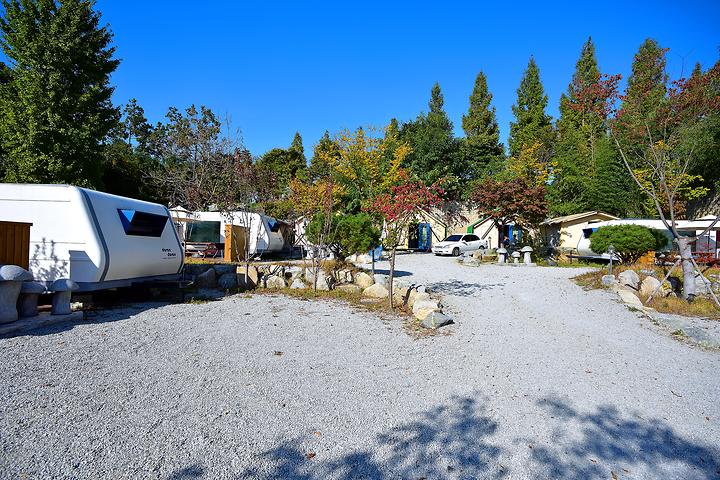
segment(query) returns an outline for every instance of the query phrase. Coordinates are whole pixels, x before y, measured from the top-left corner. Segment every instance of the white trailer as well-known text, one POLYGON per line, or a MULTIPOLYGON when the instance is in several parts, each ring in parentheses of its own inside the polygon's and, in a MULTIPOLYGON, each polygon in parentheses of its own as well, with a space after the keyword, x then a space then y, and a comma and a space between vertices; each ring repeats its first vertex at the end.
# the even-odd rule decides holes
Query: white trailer
POLYGON ((207 211, 192 212, 180 207, 174 207, 170 212, 182 239, 188 243, 199 242, 225 244, 225 225, 230 224, 247 228, 248 233, 249 251, 250 255, 256 255, 266 253, 278 253, 289 248, 288 239, 282 234, 292 227, 272 217, 256 213, 238 211, 227 214, 219 212, 207 211))
MULTIPOLYGON (((638 225, 664 232, 668 239, 667 251, 672 249, 672 234, 661 220, 657 219, 618 219, 607 221, 589 222, 583 230, 583 236, 579 241, 577 247, 577 252, 579 257, 595 259, 609 260, 609 254, 605 252, 600 254, 592 251, 590 247, 590 236, 598 229, 605 226, 622 225, 638 225)), ((676 227, 680 235, 694 236, 701 233, 710 226, 715 217, 711 216, 696 220, 677 220, 676 227)), ((718 230, 720 230, 720 223, 714 225, 710 232, 704 238, 704 242, 717 259, 720 255, 720 248, 717 248, 717 242, 718 230)))
POLYGON ((49 284, 59 278, 69 278, 79 285, 79 291, 90 291, 127 286, 145 281, 178 279, 183 265, 182 247, 167 208, 161 205, 66 185, 0 184, 0 220, 32 223, 30 234, 30 269, 36 280, 49 284))

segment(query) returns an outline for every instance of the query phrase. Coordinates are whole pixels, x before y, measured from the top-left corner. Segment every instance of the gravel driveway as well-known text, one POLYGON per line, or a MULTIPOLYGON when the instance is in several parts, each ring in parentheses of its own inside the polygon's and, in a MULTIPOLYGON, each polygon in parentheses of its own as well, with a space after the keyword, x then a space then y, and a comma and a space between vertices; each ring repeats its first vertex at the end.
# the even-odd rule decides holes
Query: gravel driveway
POLYGON ((457 321, 444 335, 415 339, 405 333, 399 320, 387 320, 336 302, 312 302, 278 296, 237 296, 206 304, 144 305, 105 312, 85 323, 38 331, 31 335, 1 340, 0 478, 157 478, 168 479, 271 478, 393 478, 714 479, 720 477, 720 354, 690 347, 649 329, 643 319, 601 291, 585 292, 569 280, 578 270, 558 268, 463 267, 451 258, 407 254, 398 259, 398 271, 409 281, 428 284, 443 293, 447 310, 457 321))

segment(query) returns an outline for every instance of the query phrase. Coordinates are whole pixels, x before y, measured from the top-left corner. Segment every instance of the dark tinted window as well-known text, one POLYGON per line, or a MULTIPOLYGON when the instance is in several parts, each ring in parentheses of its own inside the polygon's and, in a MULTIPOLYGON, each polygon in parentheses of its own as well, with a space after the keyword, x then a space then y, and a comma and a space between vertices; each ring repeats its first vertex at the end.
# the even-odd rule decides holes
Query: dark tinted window
POLYGON ((268 220, 268 225, 270 229, 271 232, 276 232, 279 230, 280 226, 280 222, 279 222, 275 220, 268 220))
POLYGON ((451 235, 446 238, 445 241, 454 242, 460 241, 462 237, 461 235, 451 235))
POLYGON ((475 241, 480 240, 478 239, 480 238, 475 235, 466 235, 465 237, 465 241, 475 241))
POLYGON ((155 237, 160 237, 168 220, 168 216, 154 214, 128 209, 118 209, 118 211, 123 227, 127 235, 155 237))
POLYGON ((221 243, 220 229, 221 227, 221 222, 217 221, 200 221, 198 222, 189 222, 187 225, 186 236, 186 240, 190 242, 205 243, 221 243))

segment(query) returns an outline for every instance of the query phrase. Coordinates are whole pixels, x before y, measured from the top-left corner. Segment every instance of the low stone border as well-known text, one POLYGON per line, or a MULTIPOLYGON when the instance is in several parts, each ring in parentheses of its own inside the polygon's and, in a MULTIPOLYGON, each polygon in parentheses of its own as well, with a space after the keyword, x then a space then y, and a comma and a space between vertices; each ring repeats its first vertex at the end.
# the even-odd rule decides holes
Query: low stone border
MULTIPOLYGON (((250 266, 248 288, 261 288, 274 290, 291 289, 312 289, 317 283, 317 289, 322 291, 337 290, 360 295, 370 300, 377 301, 387 300, 389 296, 388 275, 373 274, 354 266, 349 266, 330 273, 321 270, 316 274, 303 263, 280 262, 282 263, 266 263, 250 266)), ((424 286, 418 286, 396 278, 393 282, 393 302, 410 310, 423 327, 435 329, 453 323, 452 319, 443 313, 443 307, 439 299, 424 286)), ((193 276, 195 286, 199 288, 214 288, 231 289, 246 285, 244 277, 245 266, 222 264, 189 264, 186 272, 193 276)))

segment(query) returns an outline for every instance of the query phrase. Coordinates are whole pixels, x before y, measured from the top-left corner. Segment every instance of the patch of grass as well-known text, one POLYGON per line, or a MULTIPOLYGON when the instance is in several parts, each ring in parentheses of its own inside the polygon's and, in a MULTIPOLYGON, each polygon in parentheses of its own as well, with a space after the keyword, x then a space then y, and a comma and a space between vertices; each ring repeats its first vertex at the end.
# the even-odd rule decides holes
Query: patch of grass
POLYGON ((216 299, 210 297, 202 296, 196 296, 198 297, 193 296, 186 299, 185 302, 187 304, 204 304, 216 301, 216 299))
MULTIPOLYGON (((664 297, 662 298, 655 298, 649 306, 662 313, 675 314, 692 317, 699 317, 720 320, 720 309, 717 307, 712 299, 703 297, 696 297, 692 303, 688 303, 685 299, 674 297, 664 297)), ((641 297, 641 301, 645 302, 646 298, 641 297)))
MULTIPOLYGON (((653 299, 652 303, 646 304, 647 297, 639 295, 643 304, 656 310, 661 313, 674 314, 691 317, 697 317, 713 319, 720 319, 720 310, 711 298, 701 297, 696 297, 692 303, 688 303, 685 299, 674 297, 657 297, 653 299)), ((600 270, 589 272, 573 277, 573 280, 579 285, 588 290, 593 289, 606 288, 601 282, 602 276, 607 274, 607 269, 600 270)), ((639 272, 642 270, 648 271, 653 270, 657 279, 662 279, 668 270, 663 271, 663 267, 630 266, 632 267, 622 266, 612 271, 616 275, 623 271, 630 269, 635 270, 643 278, 648 275, 639 272)), ((680 273, 673 272, 673 277, 677 277, 681 280, 680 273)))

